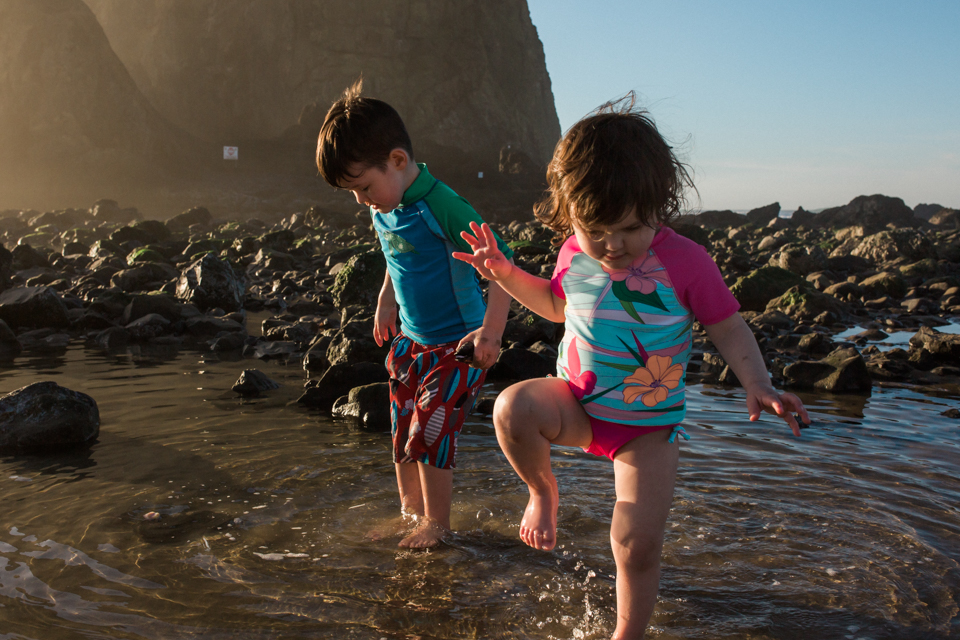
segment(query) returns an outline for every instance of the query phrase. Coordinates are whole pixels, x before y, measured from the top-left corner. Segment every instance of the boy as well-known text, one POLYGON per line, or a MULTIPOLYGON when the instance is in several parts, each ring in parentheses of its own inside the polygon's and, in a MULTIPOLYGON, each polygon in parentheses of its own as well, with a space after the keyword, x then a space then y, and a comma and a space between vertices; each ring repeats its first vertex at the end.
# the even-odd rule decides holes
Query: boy
MULTIPOLYGON (((368 206, 388 265, 376 310, 373 336, 379 346, 394 337, 386 365, 389 373, 394 460, 403 514, 417 515, 415 529, 398 544, 405 548, 435 547, 449 529, 456 440, 484 380, 486 371, 497 359, 511 299, 496 283, 490 283, 486 309, 478 280, 471 266, 450 257, 454 251, 471 251, 460 233, 482 220, 465 200, 431 176, 424 164, 415 163, 411 141, 399 114, 383 101, 361 97, 362 80, 357 82, 336 101, 327 113, 318 138, 317 167, 330 186, 351 191, 359 204, 368 206), (472 357, 460 355, 470 344, 474 348, 472 357), (402 331, 397 331, 398 316, 402 331)), ((509 260, 513 253, 498 237, 499 246, 509 260)))

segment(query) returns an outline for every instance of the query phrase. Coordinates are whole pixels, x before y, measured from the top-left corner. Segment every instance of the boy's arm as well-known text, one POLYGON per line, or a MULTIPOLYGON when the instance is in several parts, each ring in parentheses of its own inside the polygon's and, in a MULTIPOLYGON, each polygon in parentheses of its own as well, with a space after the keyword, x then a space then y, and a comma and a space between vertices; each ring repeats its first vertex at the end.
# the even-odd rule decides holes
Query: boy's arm
POLYGON ((495 282, 491 281, 488 289, 487 306, 482 326, 464 337, 460 343, 473 342, 474 346, 474 353, 471 365, 481 369, 488 369, 495 363, 499 355, 508 314, 511 297, 495 282))
POLYGON ((384 281, 379 295, 375 314, 373 335, 377 345, 381 346, 390 340, 392 335, 397 335, 396 321, 397 317, 396 297, 389 271, 385 271, 384 281))
POLYGON ((507 259, 499 249, 492 231, 487 224, 479 225, 471 222, 472 235, 466 232, 460 234, 472 247, 473 253, 454 252, 452 256, 473 265, 482 276, 501 286, 504 290, 533 312, 553 322, 564 322, 566 301, 556 296, 552 291, 549 280, 532 275, 515 266, 512 261, 507 259))
POLYGON ((800 399, 792 393, 779 393, 773 388, 759 349, 753 334, 738 312, 715 324, 705 326, 706 332, 724 359, 731 368, 747 393, 747 406, 751 421, 756 421, 764 410, 779 416, 790 426, 794 435, 800 437, 800 428, 793 413, 798 413, 804 423, 809 424, 810 418, 800 399))

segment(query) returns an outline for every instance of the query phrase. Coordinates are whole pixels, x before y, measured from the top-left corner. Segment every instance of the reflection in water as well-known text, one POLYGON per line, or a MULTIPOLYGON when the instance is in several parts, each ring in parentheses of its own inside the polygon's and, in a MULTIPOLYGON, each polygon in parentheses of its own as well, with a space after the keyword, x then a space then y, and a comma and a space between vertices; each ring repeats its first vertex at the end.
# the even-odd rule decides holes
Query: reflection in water
MULTIPOLYGON (((398 551, 395 538, 372 542, 364 534, 398 513, 388 435, 360 432, 296 405, 304 372, 276 362, 228 361, 195 352, 106 354, 74 346, 58 362, 0 369, 4 392, 47 378, 97 398, 103 422, 99 441, 86 451, 50 456, 0 458, 0 640, 78 638, 481 638, 606 639, 614 627, 614 565, 607 540, 613 496, 610 463, 575 449, 558 449, 553 458, 562 496, 555 552, 533 552, 516 538, 526 492, 497 447, 489 421, 469 421, 460 442, 452 522, 457 532, 447 544, 430 552, 398 551), (262 399, 242 400, 229 391, 242 369, 256 367, 283 385, 262 399)), ((651 638, 948 638, 960 635, 957 599, 960 588, 960 464, 956 422, 940 414, 960 403, 956 396, 925 396, 907 389, 875 388, 872 396, 803 396, 816 422, 797 440, 771 418, 749 423, 739 390, 693 386, 687 424, 694 439, 681 445, 681 471, 665 544, 661 594, 651 638)))

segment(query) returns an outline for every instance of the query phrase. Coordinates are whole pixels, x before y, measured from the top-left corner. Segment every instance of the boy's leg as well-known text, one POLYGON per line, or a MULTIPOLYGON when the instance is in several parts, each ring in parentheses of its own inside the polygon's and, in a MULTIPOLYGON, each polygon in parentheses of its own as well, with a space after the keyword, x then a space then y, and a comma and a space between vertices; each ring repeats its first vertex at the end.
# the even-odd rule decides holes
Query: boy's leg
POLYGON ((421 487, 421 481, 417 463, 412 462, 395 463, 397 479, 402 511, 405 514, 424 515, 424 499, 421 487))
POLYGON ((420 523, 412 533, 400 542, 399 546, 409 548, 426 548, 436 546, 450 529, 450 516, 452 496, 452 487, 453 469, 441 469, 421 462, 414 466, 419 470, 418 481, 423 498, 424 509, 420 523))
POLYGON ((642 639, 656 602, 660 573, 660 560, 665 526, 673 495, 678 462, 678 444, 668 442, 670 429, 643 435, 624 445, 615 455, 614 466, 617 502, 614 508, 611 526, 611 542, 617 567, 616 585, 617 597, 617 626, 613 640, 642 639))
POLYGON ((530 497, 520 525, 520 537, 528 545, 537 549, 550 550, 556 545, 556 517, 559 499, 557 485, 550 463, 550 444, 585 447, 589 446, 593 436, 588 416, 563 379, 554 378, 539 378, 520 382, 504 390, 497 399, 494 411, 494 422, 499 444, 516 472, 528 486, 530 497))

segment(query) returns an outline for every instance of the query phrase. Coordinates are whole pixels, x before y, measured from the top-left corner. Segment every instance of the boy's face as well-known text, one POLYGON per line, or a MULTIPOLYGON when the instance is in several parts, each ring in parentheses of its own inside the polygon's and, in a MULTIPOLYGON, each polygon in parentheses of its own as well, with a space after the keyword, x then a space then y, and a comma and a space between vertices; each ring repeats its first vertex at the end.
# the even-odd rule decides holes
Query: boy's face
POLYGON ((571 222, 580 248, 590 257, 596 260, 609 269, 625 269, 638 258, 645 256, 651 245, 656 234, 656 229, 646 225, 639 219, 635 208, 631 208, 620 221, 615 224, 594 229, 586 229, 580 226, 575 218, 571 222))
POLYGON ((396 149, 388 158, 386 166, 382 167, 355 164, 348 167, 349 173, 356 175, 353 179, 348 177, 340 184, 341 188, 351 191, 359 204, 371 207, 375 210, 382 213, 392 211, 400 205, 402 197, 409 184, 406 184, 408 177, 406 171, 409 160, 405 153, 396 154, 396 149))

